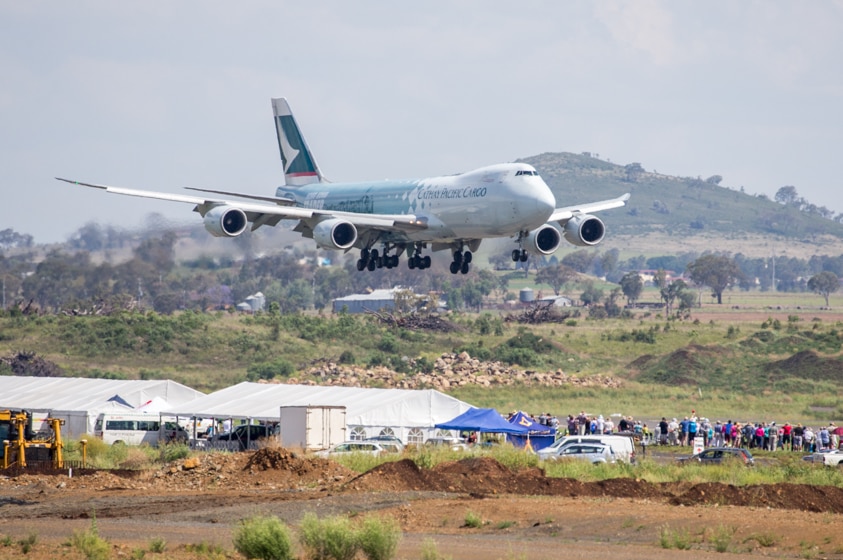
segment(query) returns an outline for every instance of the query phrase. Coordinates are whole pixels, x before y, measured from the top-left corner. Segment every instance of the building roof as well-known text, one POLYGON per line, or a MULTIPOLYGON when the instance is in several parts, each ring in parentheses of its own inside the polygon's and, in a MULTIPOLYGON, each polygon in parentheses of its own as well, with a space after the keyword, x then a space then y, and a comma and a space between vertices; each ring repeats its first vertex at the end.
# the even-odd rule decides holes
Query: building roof
POLYGON ((189 387, 170 380, 117 380, 88 378, 1 376, 2 390, 0 394, 0 409, 18 409, 76 411, 96 410, 114 403, 138 409, 156 399, 166 401, 169 406, 177 406, 205 395, 189 387))
POLYGON ((181 406, 172 408, 166 413, 181 416, 228 418, 246 418, 266 420, 279 420, 281 406, 346 406, 346 423, 350 426, 380 426, 431 427, 436 423, 448 420, 473 407, 466 403, 435 390, 410 390, 253 383, 245 382, 226 388, 181 406))

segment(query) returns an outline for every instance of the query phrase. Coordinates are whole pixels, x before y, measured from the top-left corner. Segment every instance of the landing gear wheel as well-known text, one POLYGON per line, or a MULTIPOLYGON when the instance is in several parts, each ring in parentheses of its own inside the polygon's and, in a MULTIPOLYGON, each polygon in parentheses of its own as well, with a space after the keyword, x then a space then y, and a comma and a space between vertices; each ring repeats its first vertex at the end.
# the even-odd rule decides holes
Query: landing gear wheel
POLYGON ((419 268, 417 261, 417 257, 413 256, 412 256, 407 259, 408 264, 408 268, 412 270, 412 269, 419 268))
POLYGON ((462 259, 463 263, 468 264, 472 262, 472 254, 470 251, 466 251, 463 255, 462 259))
POLYGON ((366 268, 367 264, 367 260, 366 262, 363 258, 359 258, 356 264, 356 266, 358 271, 362 271, 366 268))
POLYGON ((420 268, 426 269, 431 267, 431 260, 430 256, 426 256, 422 258, 421 257, 421 262, 422 266, 420 268))
POLYGON ((520 260, 521 262, 525 262, 527 261, 529 256, 527 252, 523 250, 522 249, 520 256, 520 260))
POLYGON ((367 264, 367 269, 370 271, 374 271, 376 268, 377 264, 375 260, 370 258, 370 259, 367 264))
POLYGON ((450 271, 452 274, 456 274, 460 271, 461 265, 455 261, 450 264, 450 271))
POLYGON ((518 262, 520 259, 521 255, 521 251, 517 249, 516 249, 512 251, 511 258, 513 262, 518 262))
POLYGON ((468 273, 470 268, 470 264, 468 261, 464 261, 461 266, 460 269, 461 274, 466 274, 468 273))

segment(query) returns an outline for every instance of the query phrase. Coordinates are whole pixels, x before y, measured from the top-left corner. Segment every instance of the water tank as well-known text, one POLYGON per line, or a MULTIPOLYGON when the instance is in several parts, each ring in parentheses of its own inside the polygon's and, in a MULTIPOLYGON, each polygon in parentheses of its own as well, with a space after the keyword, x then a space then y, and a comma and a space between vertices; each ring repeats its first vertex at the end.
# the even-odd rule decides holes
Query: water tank
POLYGON ((534 291, 530 288, 524 288, 520 290, 519 300, 523 303, 533 303, 535 299, 534 291))

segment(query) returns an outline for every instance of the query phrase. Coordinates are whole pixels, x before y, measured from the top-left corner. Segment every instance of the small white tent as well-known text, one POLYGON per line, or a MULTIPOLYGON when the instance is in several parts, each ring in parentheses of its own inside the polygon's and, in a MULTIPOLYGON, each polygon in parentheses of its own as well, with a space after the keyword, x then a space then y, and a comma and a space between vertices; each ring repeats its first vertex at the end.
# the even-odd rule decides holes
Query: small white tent
POLYGON ((2 376, 0 380, 0 409, 23 409, 35 412, 49 412, 50 416, 65 419, 63 431, 70 438, 92 433, 97 416, 102 412, 116 410, 131 410, 152 404, 158 409, 180 406, 205 395, 200 392, 170 380, 110 380, 106 379, 2 376))
POLYGON ((358 438, 378 436, 384 431, 394 434, 405 442, 419 443, 436 432, 434 425, 448 420, 470 409, 471 405, 435 390, 412 390, 270 384, 244 382, 163 412, 171 415, 205 418, 237 418, 278 422, 281 406, 346 406, 346 422, 350 435, 358 438))

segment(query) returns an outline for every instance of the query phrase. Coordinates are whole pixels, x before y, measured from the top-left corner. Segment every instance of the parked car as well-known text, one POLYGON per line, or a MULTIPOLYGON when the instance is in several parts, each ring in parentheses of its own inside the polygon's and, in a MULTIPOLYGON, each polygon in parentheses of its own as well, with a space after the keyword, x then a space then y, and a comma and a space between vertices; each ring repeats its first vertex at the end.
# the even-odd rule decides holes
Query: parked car
POLYGON ((213 436, 209 441, 212 442, 238 442, 241 452, 247 449, 254 443, 261 439, 265 439, 275 435, 275 431, 273 426, 263 425, 244 425, 236 426, 234 430, 213 436))
POLYGON ((699 453, 688 457, 681 457, 677 459, 681 464, 695 463, 708 464, 720 464, 724 462, 733 461, 749 466, 754 466, 754 459, 749 450, 742 448, 717 447, 706 449, 699 453))
POLYGON ((615 463, 616 459, 615 455, 610 445, 598 443, 570 443, 556 449, 555 453, 546 457, 546 459, 553 460, 581 460, 591 462, 592 464, 603 463, 615 463))
POLYGON ((394 443, 360 440, 362 441, 350 441, 339 444, 330 449, 317 452, 316 455, 323 458, 328 458, 356 453, 376 456, 389 453, 400 453, 400 451, 394 443))
POLYGON ((401 440, 394 436, 383 435, 367 438, 362 441, 371 442, 376 442, 382 445, 388 452, 402 452, 405 446, 401 440))
POLYGON ((468 445, 464 438, 454 437, 433 437, 426 440, 424 444, 427 447, 447 447, 454 451, 463 451, 468 449, 468 445))
POLYGON ((820 464, 827 466, 839 466, 843 467, 843 453, 839 450, 829 450, 815 453, 803 457, 803 460, 813 463, 820 464))
POLYGON ((540 459, 548 459, 557 454, 562 447, 575 443, 581 443, 600 444, 609 446, 614 454, 616 460, 629 463, 635 462, 635 453, 634 442, 631 437, 622 435, 594 434, 595 435, 571 436, 565 436, 558 439, 551 445, 537 451, 537 454, 540 459))

